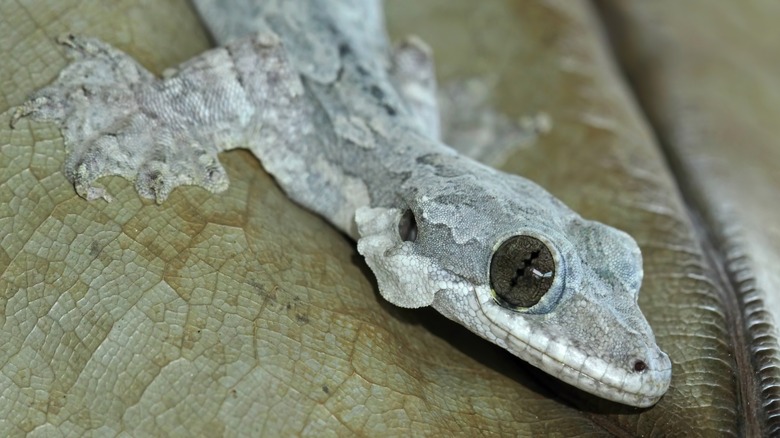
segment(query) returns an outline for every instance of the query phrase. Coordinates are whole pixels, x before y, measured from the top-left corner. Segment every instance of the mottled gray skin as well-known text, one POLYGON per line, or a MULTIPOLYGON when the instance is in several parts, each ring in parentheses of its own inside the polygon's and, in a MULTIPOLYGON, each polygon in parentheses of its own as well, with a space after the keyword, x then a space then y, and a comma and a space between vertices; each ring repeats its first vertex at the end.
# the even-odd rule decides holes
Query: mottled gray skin
POLYGON ((221 2, 202 0, 194 2, 219 44, 227 44, 188 61, 159 81, 125 54, 95 39, 71 37, 63 39, 76 59, 55 82, 18 109, 14 122, 25 116, 59 122, 69 151, 66 172, 82 196, 91 199, 110 196, 93 184, 101 175, 118 174, 135 181, 140 194, 163 202, 172 189, 181 184, 196 184, 215 192, 227 188, 227 178, 215 154, 236 147, 249 147, 292 199, 318 213, 358 241, 358 249, 376 275, 382 296, 401 307, 434 306, 440 313, 558 378, 596 395, 635 406, 652 406, 668 388, 671 376, 670 360, 657 346, 651 329, 636 304, 642 277, 641 253, 633 239, 621 231, 580 217, 536 184, 517 176, 503 173, 461 156, 440 142, 430 58, 424 45, 413 41, 391 55, 383 28, 380 2, 365 0, 282 0, 221 2), (505 239, 524 233, 545 242, 554 256, 556 274, 551 288, 538 304, 526 309, 507 309, 499 303, 490 287, 489 270, 492 254, 505 239), (412 210, 418 229, 416 240, 403 241, 397 228, 403 212, 412 210))

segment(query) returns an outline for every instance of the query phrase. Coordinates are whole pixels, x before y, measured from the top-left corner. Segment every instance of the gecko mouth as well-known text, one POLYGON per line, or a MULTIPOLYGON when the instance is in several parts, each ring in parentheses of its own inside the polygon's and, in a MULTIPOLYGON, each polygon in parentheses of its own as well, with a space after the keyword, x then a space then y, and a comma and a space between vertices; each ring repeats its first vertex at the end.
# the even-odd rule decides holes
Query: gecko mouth
POLYGON ((613 401, 638 407, 648 407, 654 405, 668 389, 671 377, 671 363, 667 355, 659 350, 653 351, 649 349, 642 359, 635 358, 627 362, 623 367, 615 365, 595 356, 589 356, 573 347, 556 341, 540 333, 531 333, 527 342, 511 334, 507 335, 508 350, 522 359, 563 381, 592 394, 613 401))
MULTIPOLYGON (((671 363, 669 357, 656 347, 650 346, 646 347, 639 353, 621 363, 613 363, 599 357, 591 355, 568 343, 544 334, 541 330, 533 330, 530 324, 517 322, 522 325, 523 338, 509 332, 494 342, 503 341, 507 350, 516 356, 556 378, 587 392, 612 401, 637 407, 648 407, 654 405, 668 389, 671 378, 671 363)), ((482 315, 493 324, 501 326, 500 322, 489 316, 480 305, 482 315)), ((499 306, 491 301, 492 306, 499 306)))

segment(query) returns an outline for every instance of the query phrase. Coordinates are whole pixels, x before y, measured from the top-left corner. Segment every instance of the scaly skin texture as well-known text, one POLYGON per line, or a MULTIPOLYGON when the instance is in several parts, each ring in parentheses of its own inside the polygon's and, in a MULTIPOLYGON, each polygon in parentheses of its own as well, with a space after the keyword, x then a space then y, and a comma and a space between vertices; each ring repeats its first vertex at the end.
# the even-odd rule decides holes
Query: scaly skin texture
POLYGON ((292 199, 318 213, 358 241, 358 248, 377 278, 382 297, 401 307, 430 307, 552 375, 593 394, 635 406, 652 406, 668 388, 671 376, 670 360, 657 346, 652 332, 636 303, 642 276, 641 254, 634 240, 623 232, 580 217, 536 184, 517 176, 505 174, 457 154, 439 141, 431 64, 425 47, 412 41, 390 57, 378 1, 238 1, 230 4, 203 0, 195 3, 218 42, 227 45, 203 53, 158 80, 125 54, 97 40, 70 36, 63 38, 75 60, 55 81, 18 109, 15 119, 26 116, 59 123, 69 151, 65 172, 83 197, 111 199, 95 182, 100 176, 117 174, 135 181, 139 194, 162 202, 177 185, 194 184, 218 193, 229 184, 216 153, 239 147, 249 147, 292 199), (554 263, 554 278, 539 302, 524 308, 508 306, 491 286, 491 261, 498 248, 513 235, 534 237, 549 250, 554 263))

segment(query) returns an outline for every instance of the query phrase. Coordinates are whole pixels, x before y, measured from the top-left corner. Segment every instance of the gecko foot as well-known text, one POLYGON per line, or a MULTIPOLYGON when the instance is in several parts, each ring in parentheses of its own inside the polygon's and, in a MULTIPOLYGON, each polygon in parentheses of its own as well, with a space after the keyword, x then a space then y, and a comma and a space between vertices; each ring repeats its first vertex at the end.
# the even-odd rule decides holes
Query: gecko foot
POLYGON ((505 164, 513 152, 533 144, 552 129, 552 118, 544 111, 520 117, 510 117, 494 107, 494 100, 497 77, 476 77, 450 81, 439 90, 438 97, 441 114, 441 123, 444 142, 466 156, 494 167, 499 167, 505 164))
POLYGON ((422 128, 431 138, 440 139, 440 117, 437 99, 437 88, 434 63, 431 48, 419 38, 413 36, 409 36, 393 49, 390 73, 391 77, 403 99, 415 115, 414 119, 419 121, 422 128))
POLYGON ((16 108, 10 122, 13 128, 22 118, 55 122, 61 130, 66 148, 65 175, 73 184, 78 194, 89 200, 99 199, 112 200, 104 189, 93 184, 99 177, 110 175, 118 175, 135 182, 136 188, 141 196, 163 202, 176 186, 195 183, 213 192, 224 190, 228 183, 226 174, 216 157, 218 150, 199 137, 196 127, 199 121, 187 116, 188 105, 202 96, 197 92, 198 84, 190 77, 181 77, 176 73, 160 81, 127 54, 97 39, 66 35, 58 38, 58 42, 66 47, 71 63, 63 69, 53 83, 33 94, 29 101, 16 108))

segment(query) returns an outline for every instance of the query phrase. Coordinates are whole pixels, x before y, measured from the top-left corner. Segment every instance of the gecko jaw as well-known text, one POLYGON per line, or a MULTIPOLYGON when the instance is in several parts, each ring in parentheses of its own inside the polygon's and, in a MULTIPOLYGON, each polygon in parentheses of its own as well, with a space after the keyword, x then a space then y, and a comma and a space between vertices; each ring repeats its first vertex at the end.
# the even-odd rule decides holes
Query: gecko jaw
MULTIPOLYGON (((495 333, 490 333, 491 340, 532 365, 565 382, 597 396, 613 401, 637 407, 648 407, 654 405, 668 389, 671 378, 671 363, 669 357, 658 348, 646 347, 642 353, 633 355, 636 358, 625 364, 612 364, 598 357, 590 356, 573 346, 547 335, 540 330, 533 330, 529 324, 516 317, 512 322, 514 329, 511 331, 501 330, 507 334, 502 337, 495 337, 495 333)), ((500 313, 505 311, 491 300, 479 306, 483 321, 488 322, 491 327, 507 327, 506 321, 502 321, 486 313, 483 306, 494 306, 500 313)))
POLYGON ((655 404, 668 389, 671 377, 671 364, 667 355, 659 350, 653 358, 646 356, 643 361, 647 366, 641 373, 632 371, 631 366, 622 367, 611 365, 605 361, 596 357, 588 357, 580 352, 571 353, 571 348, 554 342, 540 334, 533 334, 532 339, 541 341, 528 343, 512 335, 508 337, 507 349, 517 356, 563 381, 602 398, 637 407, 649 407, 655 404), (551 356, 552 351, 565 353, 563 355, 551 356))

